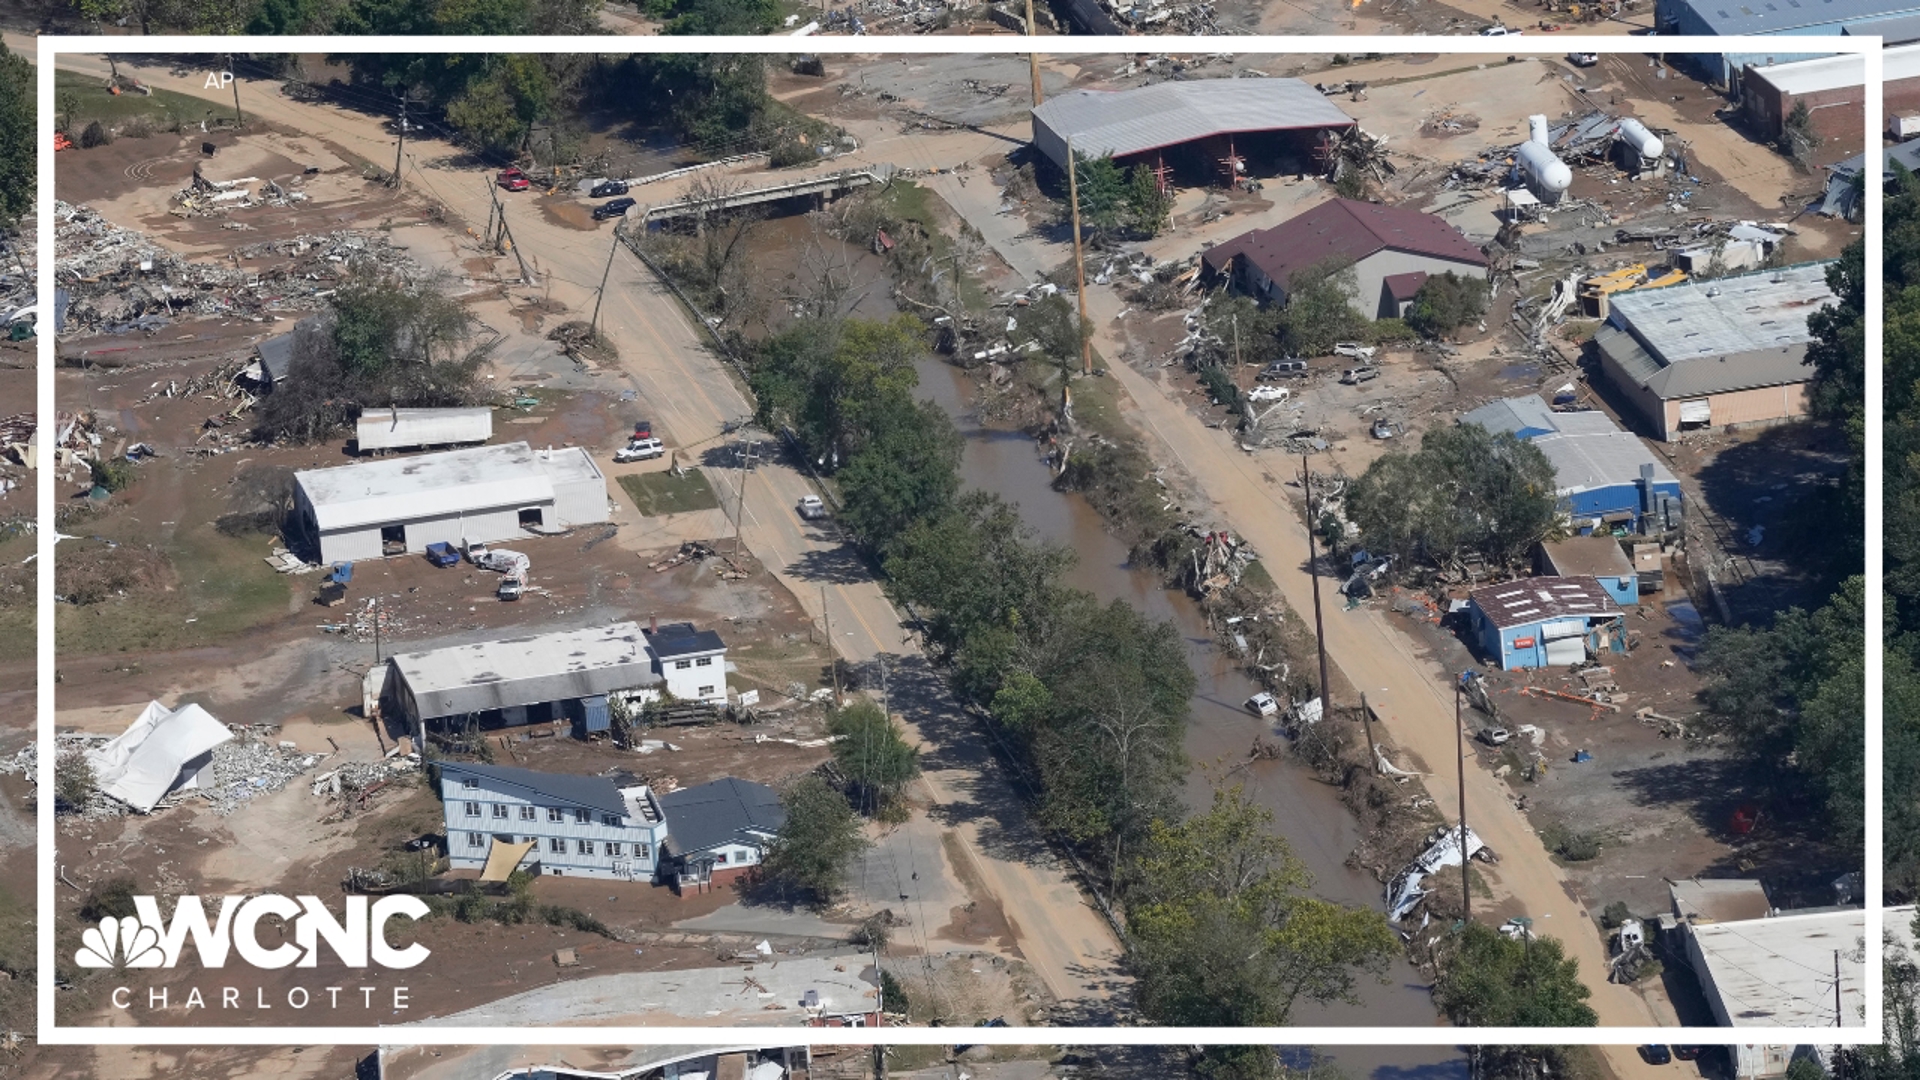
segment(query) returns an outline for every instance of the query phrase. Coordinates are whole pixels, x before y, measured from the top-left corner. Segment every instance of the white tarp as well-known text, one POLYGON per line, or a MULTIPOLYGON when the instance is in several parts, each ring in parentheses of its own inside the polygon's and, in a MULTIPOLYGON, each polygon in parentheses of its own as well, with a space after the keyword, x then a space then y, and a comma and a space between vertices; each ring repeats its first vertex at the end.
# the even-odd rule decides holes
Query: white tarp
POLYGON ((145 814, 172 790, 199 788, 201 774, 211 768, 213 748, 234 738, 230 730, 198 705, 190 704, 174 711, 153 700, 125 732, 100 747, 86 752, 100 790, 145 814))
MULTIPOLYGON (((1443 826, 1436 830, 1428 848, 1389 882, 1386 895, 1389 906, 1388 916, 1391 921, 1398 921, 1411 911, 1430 890, 1422 888, 1423 879, 1441 868, 1462 865, 1461 830, 1458 826, 1443 826)), ((1486 846, 1469 826, 1465 831, 1466 854, 1469 858, 1486 846)))

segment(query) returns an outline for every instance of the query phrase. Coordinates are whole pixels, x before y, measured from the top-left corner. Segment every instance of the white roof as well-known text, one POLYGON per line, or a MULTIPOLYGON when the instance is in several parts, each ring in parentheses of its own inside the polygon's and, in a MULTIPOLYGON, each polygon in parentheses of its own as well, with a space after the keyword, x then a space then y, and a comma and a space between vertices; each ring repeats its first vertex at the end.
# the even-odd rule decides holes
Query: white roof
POLYGON ((1920 44, 1884 49, 1882 54, 1883 82, 1890 83, 1901 80, 1920 78, 1920 44))
POLYGON ((496 640, 392 656, 390 661, 412 693, 419 716, 428 718, 476 713, 513 706, 590 697, 652 685, 661 679, 653 670, 653 656, 637 623, 626 621, 605 626, 496 640))
POLYGON ((532 506, 553 502, 555 480, 599 475, 586 451, 578 447, 535 451, 525 441, 405 457, 385 459, 296 473, 295 480, 313 509, 317 525, 324 532, 487 509, 532 506))
MULTIPOLYGON (((1863 994, 1861 949, 1865 931, 1865 913, 1860 908, 1695 925, 1690 929, 1713 984, 1732 1026, 1826 1027, 1835 1025, 1834 971, 1836 951, 1840 962, 1841 1007, 1846 1025, 1862 1023, 1863 994)), ((1912 948, 1913 906, 1886 909, 1884 919, 1888 940, 1912 948)), ((1866 950, 1877 958, 1879 950, 1866 950)))
POLYGON ((1615 323, 1630 328, 1666 365, 1697 357, 1725 357, 1807 344, 1812 338, 1807 317, 1836 299, 1825 281, 1829 263, 1808 263, 1782 269, 1615 294, 1610 301, 1615 323))
MULTIPOLYGON (((1651 453, 1635 435, 1616 429, 1603 431, 1553 434, 1536 438, 1534 442, 1554 467, 1559 493, 1570 494, 1630 484, 1638 481, 1641 464, 1652 464, 1654 484, 1677 484, 1677 479, 1660 459, 1651 453)), ((1590 415, 1605 417, 1597 412, 1590 415)))
POLYGON ((197 788, 200 771, 210 765, 212 748, 232 739, 232 732, 198 705, 190 704, 173 711, 153 700, 125 732, 100 747, 85 752, 100 790, 145 814, 174 788, 197 788))
POLYGON ((1865 58, 1858 54, 1844 54, 1816 59, 1796 61, 1756 68, 1755 72, 1781 92, 1796 96, 1863 85, 1865 80, 1865 58))
POLYGON ((492 409, 487 407, 468 408, 389 408, 364 410, 356 423, 356 441, 359 450, 449 445, 484 442, 493 437, 492 409))
POLYGON ((1118 91, 1077 90, 1054 96, 1032 111, 1033 120, 1064 140, 1071 138, 1075 152, 1091 157, 1124 156, 1221 134, 1353 125, 1355 121, 1310 85, 1295 78, 1216 78, 1161 83, 1118 91))

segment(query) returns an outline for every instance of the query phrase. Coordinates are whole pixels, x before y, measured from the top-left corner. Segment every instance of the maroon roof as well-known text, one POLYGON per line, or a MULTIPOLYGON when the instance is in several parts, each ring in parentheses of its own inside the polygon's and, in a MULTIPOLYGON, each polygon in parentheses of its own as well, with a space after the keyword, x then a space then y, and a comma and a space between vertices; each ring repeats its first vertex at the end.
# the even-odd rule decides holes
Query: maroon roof
POLYGON ((1470 602, 1492 624, 1502 629, 1562 618, 1581 617, 1590 619, 1617 616, 1621 611, 1610 596, 1593 576, 1546 576, 1522 579, 1478 588, 1469 593, 1470 602))
POLYGON ((1336 198, 1266 230, 1253 230, 1215 246, 1204 253, 1203 262, 1210 273, 1224 272, 1235 257, 1242 256, 1284 287, 1294 272, 1335 257, 1358 261, 1383 250, 1396 250, 1479 266, 1488 265, 1484 254, 1442 218, 1415 210, 1336 198))
POLYGON ((1386 276, 1383 280, 1384 287, 1396 302, 1405 302, 1414 299, 1422 285, 1428 280, 1429 274, 1423 270, 1386 276))

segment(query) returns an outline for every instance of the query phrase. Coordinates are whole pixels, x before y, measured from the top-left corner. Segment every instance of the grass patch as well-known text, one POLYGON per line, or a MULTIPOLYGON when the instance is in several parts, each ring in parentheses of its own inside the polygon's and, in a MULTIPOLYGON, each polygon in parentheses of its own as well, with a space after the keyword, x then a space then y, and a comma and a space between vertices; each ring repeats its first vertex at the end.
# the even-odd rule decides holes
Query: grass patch
MULTIPOLYGON (((267 542, 264 536, 228 537, 216 531, 210 520, 180 530, 164 546, 172 567, 172 584, 133 590, 85 605, 61 604, 56 607, 57 648, 65 655, 92 655, 119 652, 202 647, 231 641, 287 614, 292 581, 264 564, 267 542)), ((85 557, 85 549, 65 544, 58 558, 85 557)))
POLYGON ((1242 573, 1241 584, 1251 589, 1266 592, 1271 592, 1278 588, 1274 580, 1261 562, 1257 559, 1247 564, 1242 573))
POLYGON ((99 77, 61 70, 56 72, 56 120, 68 120, 68 127, 75 133, 95 119, 116 130, 137 118, 146 118, 158 132, 180 125, 198 122, 210 113, 220 116, 231 116, 215 105, 183 94, 157 89, 150 95, 133 93, 109 94, 99 77))
POLYGON ((719 507, 718 499, 705 475, 699 469, 687 469, 678 477, 667 471, 622 476, 617 479, 642 516, 660 516, 719 507))

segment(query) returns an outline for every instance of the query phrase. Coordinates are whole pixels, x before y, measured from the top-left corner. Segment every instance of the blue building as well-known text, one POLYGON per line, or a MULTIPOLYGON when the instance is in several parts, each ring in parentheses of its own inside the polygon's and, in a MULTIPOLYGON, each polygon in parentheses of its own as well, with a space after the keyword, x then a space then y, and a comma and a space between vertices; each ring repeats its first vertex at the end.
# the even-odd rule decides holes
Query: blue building
POLYGON ((1609 417, 1598 411, 1554 412, 1538 394, 1496 401, 1464 414, 1459 422, 1477 424, 1494 433, 1509 432, 1538 446, 1556 470, 1556 494, 1566 501, 1576 534, 1631 532, 1656 533, 1680 527, 1682 492, 1676 476, 1636 436, 1619 428, 1609 417))
POLYGON ((1544 576, 1593 577, 1616 603, 1623 606, 1638 603, 1640 589, 1638 575, 1633 564, 1618 539, 1605 535, 1588 535, 1540 543, 1537 553, 1535 571, 1544 576))
MULTIPOLYGON (((1920 36, 1920 0, 1655 0, 1655 26, 1659 34, 1698 36, 1779 36, 1783 38, 1857 36, 1882 36, 1890 46, 1920 36)), ((1716 84, 1729 86, 1747 65, 1765 66, 1819 58, 1831 54, 1807 50, 1818 47, 1814 43, 1783 40, 1778 51, 1694 55, 1688 59, 1699 68, 1698 74, 1716 84)))
POLYGON ((1496 660, 1502 671, 1572 665, 1610 652, 1621 653, 1627 648, 1624 614, 1603 586, 1591 576, 1527 578, 1479 588, 1469 594, 1469 614, 1472 637, 1483 656, 1496 660))

